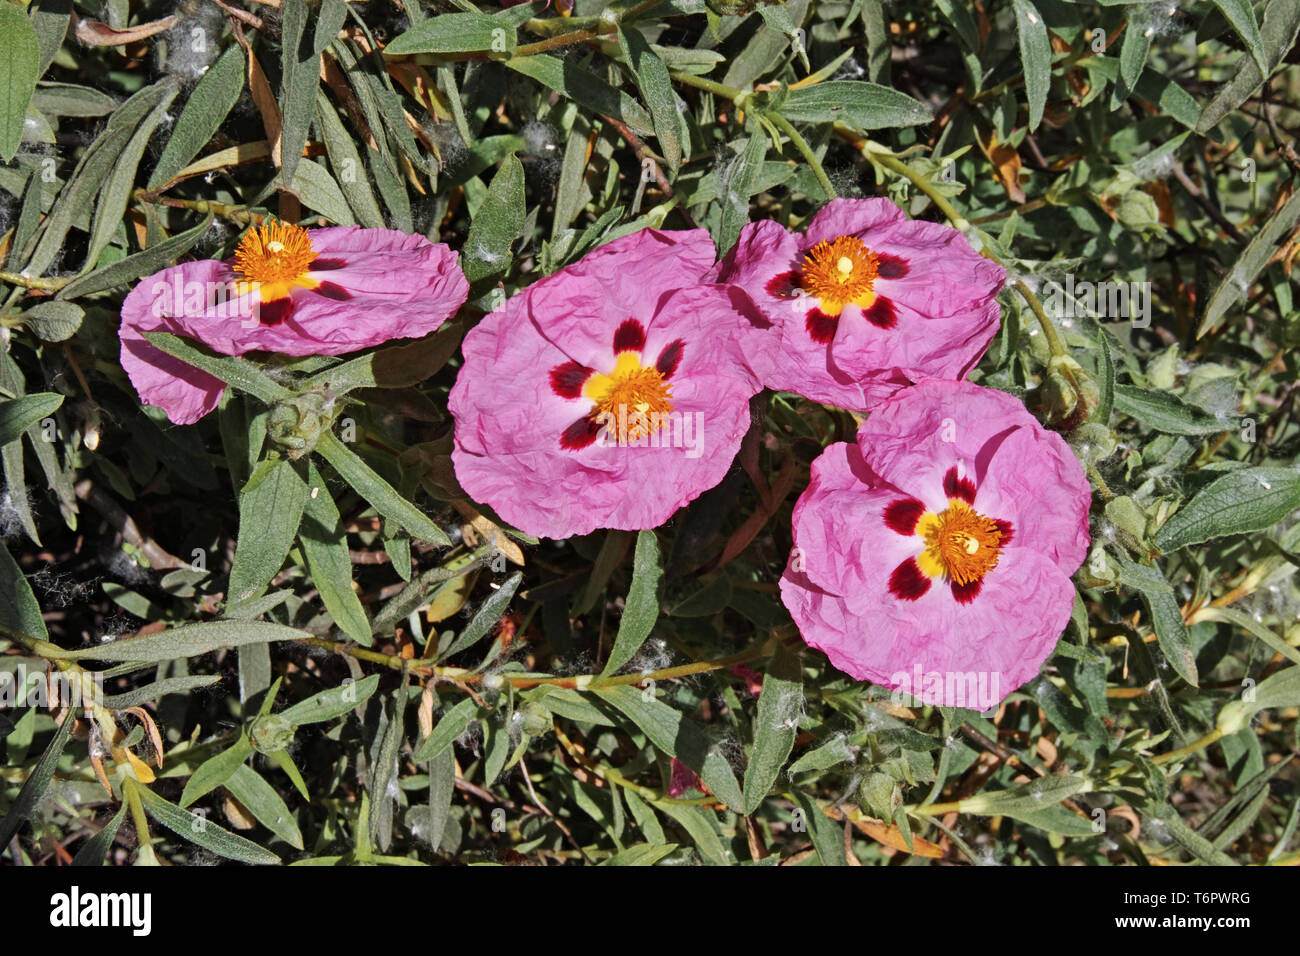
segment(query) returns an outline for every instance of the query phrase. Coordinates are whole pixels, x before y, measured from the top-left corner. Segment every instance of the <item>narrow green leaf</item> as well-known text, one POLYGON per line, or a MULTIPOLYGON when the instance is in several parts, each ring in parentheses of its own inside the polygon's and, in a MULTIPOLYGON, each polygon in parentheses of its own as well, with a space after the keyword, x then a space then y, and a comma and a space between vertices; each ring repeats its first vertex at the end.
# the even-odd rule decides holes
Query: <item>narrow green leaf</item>
POLYGON ((218 356, 177 336, 162 332, 144 332, 145 339, 163 351, 209 373, 230 385, 259 399, 269 405, 290 397, 292 393, 271 379, 252 363, 240 357, 218 356))
POLYGON ((381 514, 403 526, 412 536, 445 547, 450 545, 449 539, 429 518, 396 492, 389 483, 376 473, 331 433, 322 433, 316 449, 345 480, 381 514))
POLYGON ((514 596, 522 580, 522 572, 515 572, 486 600, 482 604, 464 629, 440 656, 439 660, 448 658, 473 645, 486 636, 502 617, 514 596))
POLYGON ((283 458, 265 460, 258 465, 239 496, 239 536, 230 574, 227 601, 234 605, 260 596, 283 564, 297 534, 309 492, 308 486, 292 463, 283 458))
POLYGON ((417 763, 430 761, 452 745, 455 740, 462 735, 478 713, 478 704, 471 698, 467 697, 450 709, 438 720, 429 736, 416 747, 413 758, 417 763))
POLYGON ((917 100, 889 87, 863 81, 843 80, 829 80, 809 86, 791 89, 778 111, 791 121, 816 123, 839 122, 853 129, 866 131, 916 125, 930 122, 933 118, 929 109, 917 100))
POLYGON ((248 764, 240 764, 224 783, 225 788, 260 822, 282 840, 297 850, 304 850, 303 838, 294 816, 276 790, 248 764))
POLYGON ((318 212, 337 225, 356 225, 356 220, 341 188, 324 166, 304 157, 296 166, 292 181, 287 188, 300 199, 305 206, 318 212))
POLYGON ((96 269, 74 280, 58 292, 57 299, 72 299, 92 294, 133 282, 143 276, 152 274, 161 270, 189 251, 202 237, 213 221, 213 216, 210 212, 199 224, 183 232, 151 245, 146 249, 96 269))
POLYGON ((653 629, 659 614, 658 588, 662 573, 660 550, 656 534, 653 530, 640 530, 638 534, 633 561, 633 580, 619 624, 618 633, 605 666, 601 673, 602 678, 614 674, 633 658, 653 629))
POLYGON ((515 56, 504 62, 507 67, 533 79, 597 114, 614 116, 638 134, 654 134, 652 117, 631 97, 613 88, 582 67, 576 59, 568 58, 562 59, 544 54, 523 57, 515 56))
POLYGON ((76 867, 89 866, 94 867, 103 866, 128 809, 127 805, 124 801, 110 820, 81 847, 73 859, 71 865, 76 867))
POLYGON ((1260 30, 1266 70, 1262 73, 1256 60, 1250 56, 1242 57, 1231 80, 1225 84, 1205 107, 1196 125, 1197 133, 1205 134, 1230 113, 1236 110, 1259 90, 1265 80, 1282 62, 1287 52, 1292 48, 1300 31, 1300 0, 1269 0, 1264 12, 1260 30))
POLYGON ((340 514, 327 485, 313 462, 308 467, 308 483, 310 487, 298 536, 311 577, 329 614, 344 633, 365 647, 374 643, 370 624, 360 600, 353 587, 353 573, 346 533, 342 528, 340 514))
POLYGON ((797 655, 780 646, 765 675, 754 725, 754 740, 744 778, 744 815, 752 814, 762 804, 791 752, 797 731, 797 722, 803 707, 802 669, 797 655))
POLYGON ((1030 131, 1036 129, 1041 121, 1051 80, 1052 54, 1047 28, 1042 16, 1029 0, 1012 0, 1017 22, 1021 59, 1028 102, 1030 131))
POLYGON ((511 243, 523 235, 526 216, 523 168, 517 157, 511 154, 505 159, 489 185, 487 194, 474 215, 463 251, 462 263, 466 276, 471 283, 506 270, 510 266, 511 243))
POLYGON ((1222 536, 1264 530, 1300 507, 1300 471, 1272 466, 1260 466, 1230 471, 1214 480, 1164 523, 1154 536, 1153 543, 1165 553, 1222 536))
POLYGON ((1267 59, 1259 29, 1250 0, 1212 0, 1244 42, 1247 49, 1261 70, 1268 70, 1267 59))
POLYGON ((381 675, 372 675, 359 681, 348 681, 338 687, 318 693, 280 712, 279 717, 297 726, 330 721, 350 713, 367 700, 378 688, 381 675))
POLYGON ((193 160, 212 139, 244 90, 246 65, 242 47, 237 43, 232 43, 204 74, 188 98, 148 181, 148 189, 154 189, 167 182, 193 160))
POLYGON ((652 866, 677 849, 677 844, 669 843, 667 844, 638 844, 616 853, 605 860, 599 866, 652 866))
POLYGON ((739 808, 744 805, 743 795, 731 767, 722 753, 713 743, 702 726, 687 718, 674 708, 655 699, 644 696, 642 691, 634 687, 623 685, 600 688, 592 688, 591 692, 612 706, 630 720, 663 752, 678 759, 697 773, 714 794, 729 807, 739 808))
POLYGON ((506 29, 502 21, 490 15, 466 12, 462 13, 443 13, 424 20, 393 39, 384 49, 385 55, 471 53, 490 52, 508 57, 513 56, 517 41, 515 29, 506 29))
POLYGON ((248 736, 242 733, 237 741, 231 746, 205 761, 196 768, 188 779, 179 801, 179 806, 185 808, 227 781, 248 759, 254 751, 248 736))
POLYGON ((1300 221, 1300 193, 1295 193, 1283 206, 1270 216, 1267 222, 1246 245, 1231 268, 1212 293, 1201 325, 1197 334, 1199 338, 1220 327, 1226 314, 1239 303, 1244 301, 1251 287, 1272 258, 1280 241, 1292 231, 1300 221))
POLYGON ((20 438, 27 429, 49 416, 62 405, 65 396, 52 392, 41 392, 30 394, 13 400, 0 402, 0 447, 20 438))
POLYGON ((1234 427, 1233 423, 1221 420, 1189 405, 1176 396, 1166 392, 1159 392, 1128 385, 1116 384, 1114 391, 1114 406, 1116 410, 1137 420, 1146 426, 1157 431, 1180 435, 1199 436, 1221 433, 1234 427))
MULTIPOLYGON (((677 102, 668 68, 652 49, 642 33, 634 29, 625 29, 620 26, 618 30, 618 41, 623 54, 630 64, 639 89, 649 109, 658 142, 669 170, 676 174, 683 158, 680 117, 677 102)), ((760 10, 780 9, 761 6, 760 10)))
POLYGON ((62 652, 62 657, 70 660, 91 659, 109 662, 124 661, 153 662, 193 657, 221 648, 288 640, 301 640, 310 636, 307 632, 270 622, 214 621, 188 625, 146 635, 128 638, 101 645, 62 652))
POLYGON ((250 841, 230 832, 201 816, 186 811, 132 780, 126 780, 124 786, 138 793, 149 816, 184 839, 221 857, 239 862, 261 865, 272 865, 282 862, 278 856, 250 841))
POLYGON ((74 711, 69 710, 44 752, 23 784, 4 818, 0 820, 0 853, 5 852, 12 837, 45 793, 75 722, 74 711))
POLYGON ((826 816, 813 797, 801 791, 795 791, 793 795, 804 815, 807 828, 815 849, 823 866, 848 866, 840 825, 826 816))
POLYGON ((6 163, 12 160, 21 145, 27 112, 40 72, 40 51, 37 34, 25 10, 13 4, 0 5, 0 92, 0 160, 6 163))

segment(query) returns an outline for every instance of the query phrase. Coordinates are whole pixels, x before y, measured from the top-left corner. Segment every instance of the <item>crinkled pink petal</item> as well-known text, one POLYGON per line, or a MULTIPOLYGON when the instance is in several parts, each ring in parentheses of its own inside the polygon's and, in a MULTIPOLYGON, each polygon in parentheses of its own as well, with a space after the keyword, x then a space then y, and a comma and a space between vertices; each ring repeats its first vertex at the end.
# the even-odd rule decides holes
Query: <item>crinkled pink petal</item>
MULTIPOLYGON (((748 401, 762 387, 739 344, 749 322, 734 306, 735 291, 723 285, 697 284, 702 273, 694 242, 686 246, 687 287, 639 299, 615 278, 624 272, 607 260, 594 269, 581 262, 527 288, 468 332, 461 347, 465 360, 448 402, 456 423, 452 460, 462 487, 477 500, 491 506, 504 520, 532 535, 561 538, 605 528, 632 530, 655 527, 724 477, 750 424, 748 401), (674 425, 636 444, 594 441, 584 447, 563 447, 564 430, 590 416, 594 404, 578 391, 561 395, 551 386, 554 369, 576 361, 596 374, 614 371, 616 329, 630 319, 639 324, 640 363, 651 366, 670 350, 678 356, 669 378, 674 425), (605 285, 595 283, 594 274, 618 287, 609 298, 630 303, 628 309, 601 316, 591 305, 604 297, 605 285)), ((648 252, 657 259, 668 242, 660 236, 648 247, 643 239, 626 243, 622 256, 631 259, 648 252)), ((672 262, 660 262, 661 269, 672 275, 672 262)))
POLYGON ((976 365, 996 333, 1001 313, 995 299, 1005 280, 1004 269, 976 253, 961 233, 945 225, 906 219, 899 208, 885 199, 835 200, 816 213, 804 234, 791 234, 774 222, 750 223, 743 228, 739 240, 717 268, 717 279, 741 287, 776 331, 755 349, 772 353, 774 369, 763 380, 770 388, 796 392, 816 401, 864 411, 908 383, 932 377, 962 378, 976 365), (817 299, 798 287, 798 274, 806 255, 818 242, 852 235, 885 259, 873 287, 878 307, 891 315, 871 322, 858 305, 846 304, 838 318, 821 318, 817 299))
POLYGON ((813 463, 810 483, 793 512, 794 547, 781 587, 783 599, 808 642, 826 652, 836 666, 855 677, 917 694, 920 675, 938 674, 947 691, 941 702, 953 705, 952 692, 970 674, 997 690, 997 701, 1034 676, 1067 623, 1075 594, 1069 579, 1087 551, 1090 491, 1078 461, 1059 436, 1043 428, 1014 397, 969 383, 931 380, 902 390, 880 404, 859 429, 858 445, 833 444, 813 463), (954 497, 966 500, 977 513, 1000 523, 1005 536, 995 563, 972 590, 960 590, 947 576, 927 577, 915 562, 927 545, 916 529, 923 513, 944 513, 954 497))
POLYGON ((210 377, 174 360, 160 362, 161 353, 139 338, 140 332, 165 331, 199 341, 221 354, 238 355, 253 351, 267 351, 290 355, 338 355, 397 339, 422 337, 437 329, 460 308, 468 295, 468 284, 459 268, 457 252, 421 237, 391 230, 340 227, 308 231, 318 260, 308 275, 327 285, 320 291, 298 288, 291 291, 292 311, 279 322, 261 321, 263 305, 256 294, 235 295, 234 284, 239 277, 229 263, 205 260, 174 266, 141 280, 128 294, 122 308, 123 363, 136 367, 133 383, 143 372, 142 365, 152 365, 158 375, 145 374, 159 403, 171 416, 194 414, 193 401, 184 410, 162 403, 188 391, 181 387, 160 388, 161 376, 182 376, 210 392, 210 377), (126 354, 127 339, 135 340, 130 358, 126 354))

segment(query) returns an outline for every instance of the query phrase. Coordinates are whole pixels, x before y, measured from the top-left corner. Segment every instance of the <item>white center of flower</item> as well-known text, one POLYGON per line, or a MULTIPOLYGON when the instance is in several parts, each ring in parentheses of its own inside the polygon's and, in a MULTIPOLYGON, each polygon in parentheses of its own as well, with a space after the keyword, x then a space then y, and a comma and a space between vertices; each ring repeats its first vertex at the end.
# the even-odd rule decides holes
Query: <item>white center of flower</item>
POLYGON ((285 245, 278 241, 271 241, 266 245, 267 250, 273 253, 277 254, 281 252, 285 249, 285 245))
POLYGON ((848 256, 841 256, 836 263, 837 270, 841 275, 848 276, 853 270, 853 262, 848 256))

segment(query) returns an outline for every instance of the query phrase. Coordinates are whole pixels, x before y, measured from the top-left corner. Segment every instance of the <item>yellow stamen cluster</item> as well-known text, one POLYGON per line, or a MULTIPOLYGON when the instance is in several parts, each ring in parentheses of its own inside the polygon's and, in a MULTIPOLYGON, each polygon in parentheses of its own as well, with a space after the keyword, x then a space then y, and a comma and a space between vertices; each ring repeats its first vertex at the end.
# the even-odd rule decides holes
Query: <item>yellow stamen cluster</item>
POLYGON ((306 229, 295 225, 276 221, 247 232, 240 242, 235 253, 235 269, 249 282, 274 283, 292 282, 305 276, 316 255, 306 229))
POLYGON ((879 258, 860 240, 852 236, 840 236, 832 240, 824 240, 815 245, 806 255, 800 271, 800 286, 808 293, 818 298, 822 312, 836 317, 846 304, 853 303, 866 309, 875 299, 874 284, 879 272, 879 258))
POLYGON ((949 499, 949 507, 940 514, 925 514, 918 525, 917 531, 926 541, 926 549, 917 560, 922 571, 931 577, 945 575, 957 584, 965 585, 980 580, 998 564, 1002 534, 995 521, 975 511, 964 500, 949 499))
POLYGON ((666 421, 660 417, 672 411, 671 386, 654 366, 642 366, 636 352, 624 351, 618 355, 614 371, 609 375, 598 373, 591 376, 583 387, 583 394, 592 400, 596 407, 593 414, 606 413, 618 421, 620 406, 626 409, 625 415, 628 421, 628 440, 635 440, 660 427, 666 421))

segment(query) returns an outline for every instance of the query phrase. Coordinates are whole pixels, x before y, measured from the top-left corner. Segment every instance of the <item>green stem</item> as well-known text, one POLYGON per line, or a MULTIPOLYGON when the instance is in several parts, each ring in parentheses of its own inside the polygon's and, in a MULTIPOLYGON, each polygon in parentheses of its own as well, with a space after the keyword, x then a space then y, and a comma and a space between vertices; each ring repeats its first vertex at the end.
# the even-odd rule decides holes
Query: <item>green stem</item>
POLYGON ((837 195, 821 163, 815 153, 807 142, 787 118, 776 111, 769 111, 763 115, 778 127, 791 141, 810 165, 828 199, 835 199, 837 195))
POLYGON ((49 278, 31 277, 22 274, 5 271, 0 271, 0 282, 32 289, 47 291, 56 291, 61 289, 72 281, 72 277, 49 278))
POLYGON ((1187 745, 1172 751, 1155 756, 1151 761, 1156 764, 1167 763, 1192 754, 1207 747, 1216 742, 1223 736, 1223 731, 1216 729, 1187 745))
POLYGON ((537 42, 516 47, 514 57, 528 56, 546 52, 553 49, 601 38, 606 35, 615 33, 620 25, 633 20, 652 9, 662 4, 665 0, 644 0, 609 19, 597 18, 594 27, 556 35, 537 42))

